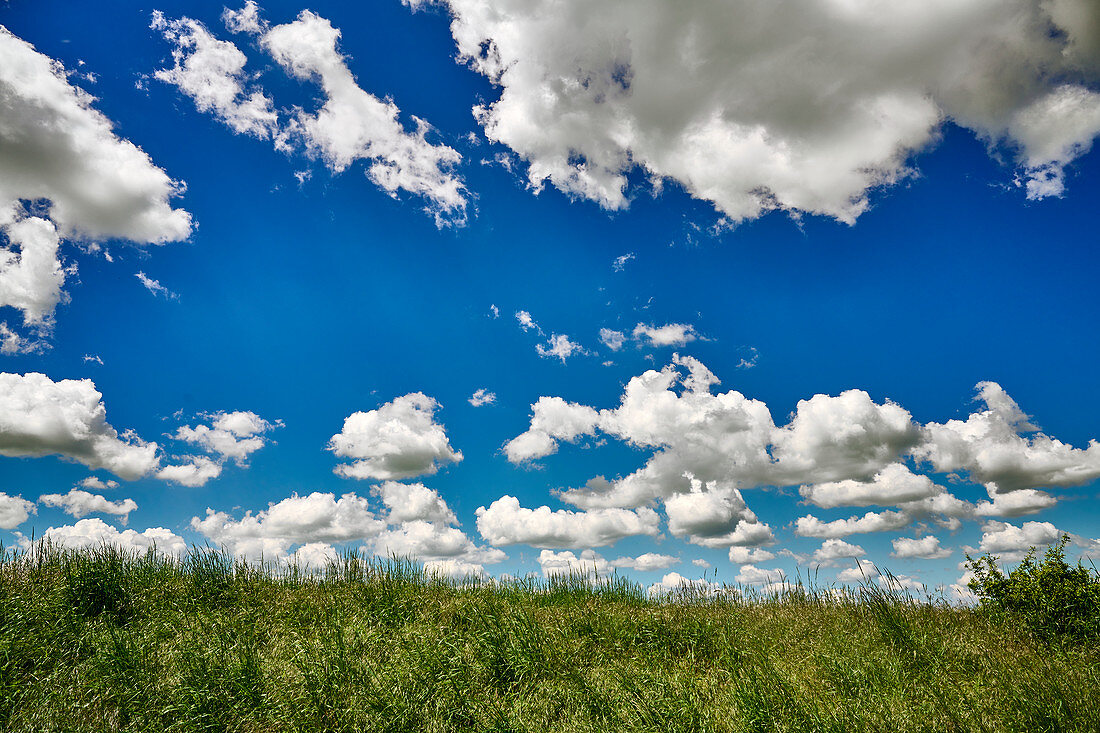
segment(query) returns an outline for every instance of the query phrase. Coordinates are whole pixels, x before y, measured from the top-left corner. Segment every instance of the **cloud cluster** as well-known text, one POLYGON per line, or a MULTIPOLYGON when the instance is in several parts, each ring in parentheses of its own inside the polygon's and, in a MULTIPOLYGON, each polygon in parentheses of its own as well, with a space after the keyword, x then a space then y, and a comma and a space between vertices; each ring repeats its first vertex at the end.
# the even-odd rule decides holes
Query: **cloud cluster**
MULTIPOLYGON (((1043 435, 998 384, 977 384, 977 399, 984 405, 964 420, 918 425, 904 408, 888 401, 879 403, 859 389, 832 396, 819 394, 799 402, 786 424, 776 425, 766 404, 734 392, 714 393, 718 378, 696 359, 675 354, 670 365, 630 379, 616 408, 601 409, 544 395, 533 405, 529 428, 503 445, 510 462, 521 464, 556 454, 561 444, 609 436, 650 454, 641 469, 614 479, 595 476, 583 486, 556 491, 560 499, 584 512, 521 509, 517 500, 506 496, 483 511, 501 516, 500 527, 487 525, 485 530, 503 540, 556 548, 595 547, 582 533, 562 532, 560 538, 548 527, 602 512, 663 508, 669 533, 705 547, 729 549, 732 562, 755 563, 773 556, 759 547, 774 544, 774 531, 747 506, 742 492, 748 488, 797 486, 804 501, 824 509, 876 506, 883 509, 830 520, 807 514, 793 521, 794 535, 824 539, 827 547, 841 547, 841 538, 860 533, 896 531, 923 519, 954 531, 965 521, 1034 514, 1055 505, 1057 497, 1031 486, 1075 487, 1096 479, 1100 446, 1094 441, 1082 450, 1043 435), (970 480, 983 485, 990 499, 973 502, 960 499, 926 472, 952 472, 951 481, 970 480)), ((894 551, 898 557, 941 557, 938 540, 899 540, 894 551)), ((832 562, 819 551, 818 562, 832 562)))
POLYGON ((547 339, 545 344, 536 344, 536 351, 542 358, 558 358, 564 364, 568 358, 574 355, 584 355, 589 352, 565 334, 552 333, 548 336, 528 311, 520 310, 515 313, 516 321, 524 332, 532 331, 547 339))
POLYGON ((73 525, 49 528, 42 534, 42 539, 68 548, 79 549, 94 547, 106 544, 113 545, 132 552, 143 554, 151 549, 166 555, 180 556, 187 551, 187 543, 183 538, 164 528, 149 528, 140 533, 130 529, 120 531, 98 518, 80 519, 73 525))
POLYGON ((573 552, 569 551, 555 552, 548 549, 543 549, 537 559, 544 576, 548 578, 556 576, 579 576, 594 580, 605 578, 613 572, 612 566, 601 556, 591 549, 582 551, 579 557, 573 552))
POLYGON ((506 145, 528 163, 528 182, 537 189, 547 181, 564 192, 616 210, 628 205, 627 176, 637 169, 652 181, 674 180, 693 196, 710 202, 730 220, 751 219, 773 210, 824 215, 851 223, 869 207, 868 192, 910 176, 912 156, 933 144, 947 121, 969 129, 996 154, 1012 160, 1029 199, 1061 194, 1067 166, 1089 149, 1100 128, 1100 94, 1095 90, 1100 64, 1100 10, 1092 0, 938 0, 922 3, 822 3, 814 0, 762 3, 747 0, 686 5, 654 0, 616 0, 596 6, 581 0, 521 3, 504 0, 404 0, 414 8, 436 1, 449 9, 460 59, 495 84, 500 96, 472 110, 490 140, 506 145))
POLYGON ((735 392, 713 395, 711 389, 718 379, 696 359, 674 355, 672 364, 660 371, 649 371, 627 383, 619 408, 601 410, 544 396, 534 406, 529 429, 503 446, 507 458, 517 464, 554 454, 559 444, 602 433, 655 453, 639 471, 613 481, 595 477, 585 487, 561 492, 562 500, 588 510, 616 508, 634 509, 663 501, 671 533, 706 547, 758 546, 773 543, 773 530, 748 509, 738 489, 767 485, 787 485, 809 477, 870 477, 887 466, 916 441, 919 434, 908 413, 894 404, 875 404, 866 393, 854 389, 836 397, 818 396, 800 402, 789 424, 777 428, 766 405, 735 392))
POLYGON ((264 434, 283 425, 282 421, 269 421, 250 411, 222 412, 203 415, 210 424, 188 425, 181 426, 170 437, 177 441, 195 446, 204 451, 207 455, 188 455, 176 457, 177 462, 166 465, 157 472, 157 478, 189 487, 204 486, 208 481, 220 477, 226 460, 233 460, 238 467, 246 467, 248 457, 271 441, 264 434))
MULTIPOLYGON (((113 133, 111 122, 93 106, 94 98, 69 82, 69 74, 60 63, 36 51, 33 47, 0 25, 0 306, 20 310, 24 325, 39 334, 50 332, 56 307, 68 299, 62 288, 72 269, 63 264, 59 250, 63 237, 91 241, 117 238, 153 245, 186 238, 191 230, 191 215, 169 203, 182 189, 137 146, 113 133), (45 201, 32 215, 24 205, 25 201, 45 201)), ((40 343, 17 333, 4 323, 3 352, 35 351, 40 343)))
MULTIPOLYGON (((40 457, 55 455, 80 463, 93 470, 104 469, 125 480, 135 480, 153 473, 159 479, 191 487, 201 486, 220 475, 224 460, 232 458, 241 466, 250 454, 265 444, 262 433, 282 424, 265 420, 251 412, 215 413, 209 416, 211 425, 183 426, 173 437, 178 440, 197 445, 210 454, 177 457, 176 462, 165 465, 157 443, 144 441, 133 431, 120 432, 107 422, 104 402, 91 379, 54 381, 40 373, 17 374, 0 373, 0 455, 15 457, 40 457)), ((89 477, 82 482, 83 488, 100 490, 117 487, 117 482, 89 477)))
POLYGON ((652 597, 660 597, 683 594, 690 596, 712 596, 722 593, 725 589, 721 584, 703 579, 690 579, 676 572, 672 572, 663 576, 661 580, 649 586, 646 592, 652 597))
POLYGON ((151 26, 173 45, 173 68, 155 71, 156 78, 173 85, 193 100, 200 111, 211 112, 236 132, 271 140, 282 151, 300 150, 311 157, 321 159, 332 172, 339 173, 358 161, 365 161, 367 178, 393 197, 402 190, 422 198, 439 226, 465 221, 466 195, 464 183, 451 171, 462 159, 455 149, 427 141, 432 126, 414 115, 414 129, 408 132, 399 120, 400 110, 391 100, 377 97, 359 86, 338 46, 341 33, 326 19, 306 9, 292 22, 271 27, 260 18, 258 5, 250 1, 242 10, 225 12, 222 18, 230 32, 255 34, 258 44, 293 79, 316 83, 321 93, 320 108, 312 112, 299 108, 277 111, 272 100, 245 71, 247 57, 232 41, 216 39, 202 23, 190 18, 170 20, 154 12, 151 26))
POLYGON ((710 390, 719 380, 701 362, 691 357, 673 355, 673 363, 659 371, 651 370, 629 380, 617 408, 601 410, 545 396, 532 406, 531 428, 504 445, 508 459, 517 464, 554 454, 559 444, 602 433, 654 454, 640 470, 612 482, 596 478, 585 487, 562 492, 562 499, 583 508, 641 506, 653 501, 692 491, 693 481, 719 482, 731 488, 794 484, 808 480, 836 480, 853 477, 870 478, 917 441, 919 434, 907 411, 891 403, 877 404, 861 390, 851 390, 834 397, 821 395, 800 402, 788 425, 776 426, 766 405, 734 391, 715 395, 710 390))
POLYGON ((569 550, 557 552, 549 549, 543 549, 538 556, 537 561, 545 577, 575 575, 598 579, 605 578, 620 568, 626 568, 642 572, 651 572, 666 569, 681 561, 677 557, 655 553, 645 553, 636 557, 622 556, 610 561, 592 549, 586 549, 577 554, 569 550))
POLYGON ((215 454, 223 459, 232 459, 239 465, 244 465, 251 454, 264 446, 268 441, 263 434, 282 425, 281 421, 267 421, 251 411, 236 411, 234 412, 219 412, 207 416, 211 421, 210 425, 181 426, 174 435, 174 439, 198 446, 208 453, 215 454))
MULTIPOLYGON (((173 44, 174 68, 157 70, 153 75, 159 80, 176 86, 193 100, 199 112, 212 112, 235 132, 266 139, 278 133, 278 120, 271 98, 258 89, 247 89, 250 81, 244 70, 248 58, 232 43, 215 38, 201 23, 189 18, 168 21, 160 11, 154 11, 151 27, 162 32, 166 40, 173 44)), ((235 23, 233 29, 259 31, 259 26, 235 23)))
POLYGON ((204 518, 192 517, 191 528, 237 555, 253 559, 263 557, 269 560, 289 561, 292 557, 316 566, 335 554, 333 543, 361 543, 370 551, 381 556, 409 557, 432 565, 435 571, 447 574, 484 575, 483 565, 502 561, 506 555, 498 549, 476 545, 457 525, 456 516, 437 492, 422 485, 387 482, 374 488, 371 493, 380 499, 387 513, 381 515, 371 507, 368 498, 349 492, 337 498, 333 493, 315 492, 305 496, 293 495, 257 512, 248 511, 237 520, 226 512, 208 509, 204 518))
POLYGON ((396 398, 374 410, 354 413, 345 419, 342 431, 331 438, 328 447, 337 457, 352 459, 352 463, 339 464, 335 470, 336 474, 349 478, 376 480, 404 479, 436 473, 442 465, 459 462, 463 459, 462 453, 451 448, 443 426, 433 419, 439 404, 432 398, 417 392, 396 398))

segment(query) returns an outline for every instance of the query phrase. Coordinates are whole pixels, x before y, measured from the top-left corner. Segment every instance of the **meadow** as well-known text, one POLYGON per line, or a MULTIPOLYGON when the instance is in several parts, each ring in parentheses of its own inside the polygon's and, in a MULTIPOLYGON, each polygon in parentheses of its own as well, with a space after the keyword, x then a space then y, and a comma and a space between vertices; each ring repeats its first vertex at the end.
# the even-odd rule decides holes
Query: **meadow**
POLYGON ((416 564, 346 555, 319 572, 241 564, 216 551, 199 548, 183 559, 133 555, 108 547, 74 551, 39 545, 29 552, 0 550, 0 729, 7 732, 86 731, 600 731, 1100 731, 1100 651, 1087 639, 1038 635, 1009 616, 915 598, 869 583, 846 594, 801 585, 771 596, 692 591, 651 599, 643 588, 619 577, 597 583, 578 576, 502 583, 453 582, 426 576, 416 564))

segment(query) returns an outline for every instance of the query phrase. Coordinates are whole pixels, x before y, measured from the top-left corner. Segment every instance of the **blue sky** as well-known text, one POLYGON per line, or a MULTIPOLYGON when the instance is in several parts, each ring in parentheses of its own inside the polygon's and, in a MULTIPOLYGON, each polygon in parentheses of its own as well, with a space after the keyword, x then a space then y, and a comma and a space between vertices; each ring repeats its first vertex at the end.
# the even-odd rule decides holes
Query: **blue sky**
POLYGON ((784 576, 843 582, 861 560, 957 598, 965 550, 1012 558, 1069 532, 1076 554, 1097 555, 1097 339, 1095 208, 1100 180, 1092 144, 1100 129, 1100 21, 1085 1, 938 4, 911 18, 915 9, 796 1, 768 11, 738 1, 701 9, 559 3, 555 10, 500 2, 265 3, 237 9, 11 1, 0 8, 0 361, 0 539, 10 546, 44 534, 74 545, 105 540, 166 549, 210 541, 247 556, 318 561, 343 546, 412 554, 444 573, 550 573, 577 562, 653 584, 685 578, 763 584, 784 576))

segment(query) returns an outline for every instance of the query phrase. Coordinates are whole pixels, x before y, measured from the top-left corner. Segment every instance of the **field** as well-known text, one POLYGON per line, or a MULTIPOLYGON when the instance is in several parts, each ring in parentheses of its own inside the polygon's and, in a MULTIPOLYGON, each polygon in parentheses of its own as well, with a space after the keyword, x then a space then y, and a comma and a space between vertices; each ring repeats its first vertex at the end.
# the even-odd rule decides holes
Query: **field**
POLYGON ((0 731, 560 731, 1100 731, 1100 652, 1087 644, 1038 640, 1016 626, 964 607, 920 602, 867 585, 848 597, 806 588, 767 598, 745 598, 736 592, 649 599, 641 588, 620 579, 595 585, 580 578, 500 584, 457 584, 426 577, 412 563, 367 561, 349 554, 320 574, 236 564, 216 552, 198 550, 182 561, 132 556, 107 548, 75 552, 42 547, 30 553, 4 552, 0 567, 0 731))

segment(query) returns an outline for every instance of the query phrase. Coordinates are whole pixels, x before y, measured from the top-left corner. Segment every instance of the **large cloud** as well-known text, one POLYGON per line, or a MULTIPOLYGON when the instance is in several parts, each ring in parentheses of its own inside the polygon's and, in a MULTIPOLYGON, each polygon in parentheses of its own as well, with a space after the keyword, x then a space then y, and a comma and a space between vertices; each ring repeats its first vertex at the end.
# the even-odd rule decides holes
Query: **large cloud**
POLYGON ((476 510, 478 531, 492 545, 525 544, 541 548, 561 548, 594 547, 610 545, 625 537, 640 535, 657 536, 659 519, 652 509, 644 508, 634 511, 623 509, 603 509, 581 512, 566 510, 553 511, 547 506, 530 509, 522 507, 517 498, 506 495, 493 502, 488 508, 480 507, 476 510))
POLYGON ((629 379, 616 408, 602 409, 545 395, 533 404, 529 429, 506 443, 503 452, 512 463, 520 464, 553 455, 562 444, 610 436, 651 454, 639 469, 618 478, 592 477, 584 486, 556 491, 560 499, 589 512, 612 509, 664 508, 670 533, 700 546, 719 548, 756 547, 775 543, 772 529, 749 509, 741 492, 748 489, 799 485, 804 500, 824 509, 873 506, 892 508, 840 519, 803 516, 794 522, 795 535, 835 539, 858 533, 892 531, 926 519, 953 532, 966 520, 1030 515, 1055 506, 1059 497, 1028 486, 1073 487, 1100 477, 1100 444, 1092 441, 1087 449, 1077 449, 1040 433, 1015 403, 997 384, 986 382, 977 386, 985 408, 962 420, 920 425, 898 404, 876 401, 858 388, 833 396, 819 394, 798 402, 786 425, 776 425, 766 404, 733 391, 715 394, 718 378, 695 358, 674 354, 670 365, 629 379), (928 471, 952 472, 948 481, 982 483, 990 499, 973 502, 960 499, 928 471))
POLYGON ((602 432, 638 448, 653 450, 653 455, 642 469, 611 482, 596 477, 586 487, 563 492, 562 499, 583 508, 634 507, 692 491, 693 481, 718 482, 737 488, 856 478, 868 479, 891 463, 919 438, 908 412, 892 403, 878 404, 858 389, 835 396, 818 395, 799 402, 790 423, 777 428, 766 405, 734 391, 711 394, 718 378, 696 359, 674 355, 672 364, 659 371, 652 370, 629 380, 618 408, 601 410, 545 396, 532 406, 531 428, 505 445, 505 454, 514 464, 554 454, 559 443, 602 432))
POLYGON ((0 455, 18 457, 39 457, 49 455, 59 455, 83 464, 92 469, 105 469, 126 480, 137 479, 155 469, 159 463, 156 443, 146 443, 130 431, 121 434, 106 421, 106 410, 100 394, 91 380, 62 380, 56 383, 40 373, 17 374, 0 373, 0 455))
POLYGON ((371 492, 380 498, 388 511, 387 517, 378 516, 366 498, 350 492, 338 498, 332 493, 315 492, 306 496, 295 495, 269 505, 267 509, 256 512, 248 511, 237 520, 228 513, 207 509, 205 518, 192 517, 191 527, 212 541, 243 557, 285 561, 294 557, 315 565, 334 553, 331 543, 358 543, 377 555, 407 557, 420 561, 451 561, 462 564, 463 569, 504 560, 504 553, 494 548, 478 546, 455 525, 455 515, 436 492, 419 484, 406 485, 389 482, 371 492))
POLYGON ((0 212, 9 212, 18 199, 48 199, 49 215, 63 236, 93 239, 123 238, 137 242, 160 243, 184 238, 190 233, 191 219, 185 211, 172 209, 169 202, 179 188, 137 145, 116 136, 108 119, 92 107, 93 97, 70 84, 62 66, 0 26, 0 212))
POLYGON ((228 11, 222 16, 231 31, 256 34, 261 47, 295 80, 317 82, 322 91, 323 103, 316 113, 295 108, 281 127, 271 99, 261 89, 249 87, 244 70, 247 58, 233 42, 216 39, 200 22, 187 18, 168 20, 154 12, 152 27, 161 31, 173 45, 174 68, 156 71, 157 78, 174 85, 193 99, 199 110, 213 112, 235 131, 273 139, 277 148, 287 151, 300 148, 338 173, 360 160, 367 162, 367 177, 392 196, 403 190, 423 198, 439 225, 464 221, 467 198, 463 182, 451 172, 462 156, 449 146, 431 144, 426 138, 432 127, 423 120, 414 116, 415 130, 407 131, 398 119, 401 110, 390 100, 377 97, 359 86, 338 46, 341 31, 313 12, 304 9, 293 22, 269 28, 260 18, 257 4, 250 2, 240 11, 228 11))
POLYGON ((434 412, 440 405, 433 399, 418 392, 399 397, 371 411, 354 413, 346 418, 342 431, 332 437, 328 448, 338 456, 353 459, 352 463, 339 465, 334 471, 339 475, 350 478, 380 480, 401 479, 436 473, 441 465, 462 460, 462 453, 452 449, 443 426, 434 421, 434 412))
POLYGON ((547 181, 563 191, 617 210, 627 204, 627 175, 638 167, 653 180, 672 179, 735 221, 776 209, 821 214, 850 222, 868 208, 868 191, 908 176, 910 155, 935 142, 940 125, 949 120, 970 129, 988 144, 1004 143, 1019 167, 1031 199, 1062 192, 1064 166, 1088 149, 1100 128, 1100 95, 1094 91, 1100 67, 1100 10, 1092 0, 907 0, 900 2, 753 1, 684 4, 653 0, 613 0, 595 5, 584 0, 404 0, 414 8, 434 1, 449 7, 459 57, 500 89, 497 100, 473 108, 489 139, 507 145, 527 161, 529 182, 537 188, 547 181))
MULTIPOLYGON (((69 82, 67 73, 60 63, 36 51, 34 47, 0 25, 0 307, 9 306, 21 310, 25 324, 40 331, 49 330, 56 306, 66 298, 62 290, 66 274, 58 255, 59 238, 98 240, 120 238, 139 243, 161 243, 186 238, 192 227, 189 213, 171 207, 169 202, 182 189, 138 147, 116 135, 109 120, 92 106, 94 98, 69 82), (47 201, 38 215, 28 216, 22 201, 47 201)), ((7 337, 5 351, 30 350, 7 337)))
POLYGON ((306 496, 295 495, 272 504, 267 509, 254 513, 248 510, 241 519, 233 519, 228 513, 207 509, 205 518, 192 517, 190 528, 242 555, 257 556, 262 553, 268 557, 284 556, 291 545, 368 539, 376 536, 385 529, 385 522, 379 519, 370 508, 366 499, 353 493, 345 494, 338 499, 331 493, 315 492, 306 496))

